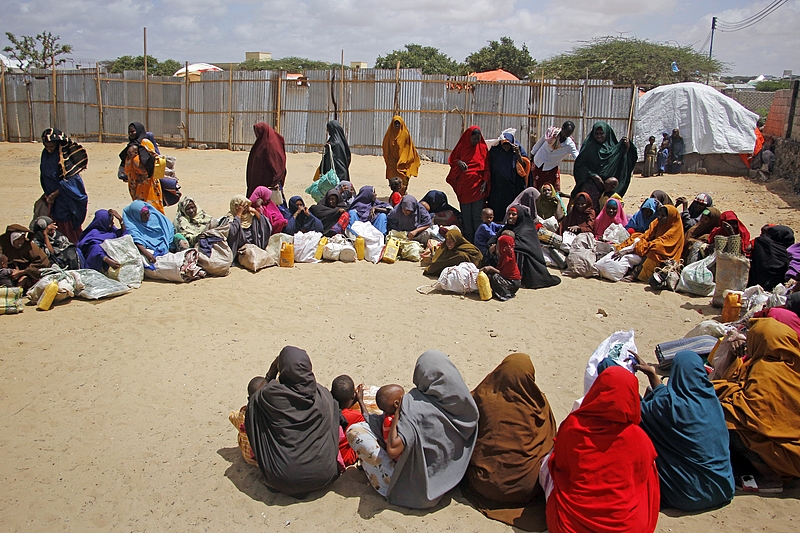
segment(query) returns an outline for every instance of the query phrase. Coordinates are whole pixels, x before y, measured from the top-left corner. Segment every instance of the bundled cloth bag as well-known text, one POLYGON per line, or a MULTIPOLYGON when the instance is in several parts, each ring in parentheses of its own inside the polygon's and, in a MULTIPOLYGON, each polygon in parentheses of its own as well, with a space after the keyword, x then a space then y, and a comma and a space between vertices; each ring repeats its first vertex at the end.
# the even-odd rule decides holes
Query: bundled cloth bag
POLYGON ((449 292, 464 294, 478 291, 478 279, 479 269, 472 262, 464 262, 458 265, 447 267, 443 270, 434 286, 434 288, 449 292))
POLYGON ((294 252, 295 262, 304 263, 314 263, 319 261, 315 257, 316 250, 320 240, 323 236, 321 232, 313 232, 297 233, 294 237, 294 252))
POLYGON ((571 245, 569 254, 566 259, 567 267, 566 274, 578 277, 592 277, 597 274, 595 268, 596 258, 596 252, 595 254, 596 242, 592 233, 587 232, 577 235, 571 245))
POLYGON ((85 288, 77 271, 71 270, 64 270, 56 265, 52 267, 41 270, 41 277, 37 283, 29 289, 26 295, 32 303, 34 301, 38 303, 46 288, 51 282, 56 281, 58 285, 58 292, 54 299, 54 303, 62 301, 73 297, 85 288))
POLYGON ((633 373, 634 373, 634 360, 628 352, 638 353, 634 339, 634 330, 627 331, 618 331, 614 333, 602 342, 594 352, 590 358, 587 364, 584 375, 584 394, 588 393, 589 390, 598 376, 598 366, 604 359, 608 358, 633 373))
POLYGON ((629 270, 633 267, 642 263, 644 258, 634 254, 627 254, 618 259, 613 259, 614 252, 610 252, 597 261, 594 266, 596 270, 602 278, 612 281, 617 282, 621 281, 629 270))
POLYGON ((356 258, 356 252, 354 247, 347 238, 342 235, 335 235, 328 240, 323 249, 323 259, 330 261, 355 262, 356 258))
MULTIPOLYGON (((262 249, 256 245, 252 244, 246 244, 238 250, 238 261, 241 266, 253 272, 257 272, 260 270, 269 266, 273 266, 277 264, 277 259, 272 259, 268 251, 262 249)), ((276 235, 271 237, 278 237, 276 235)))
POLYGON ((228 275, 234 259, 233 253, 227 241, 229 229, 229 225, 219 226, 219 227, 207 230, 200 234, 197 239, 197 243, 195 247, 199 253, 197 259, 198 264, 208 275, 220 277, 228 275))
POLYGON ((156 257, 156 262, 152 265, 155 269, 145 268, 145 276, 149 279, 174 282, 179 283, 189 282, 204 278, 206 274, 198 264, 198 256, 199 252, 195 249, 188 249, 175 253, 169 253, 156 257))
POLYGON ((376 264, 380 261, 382 252, 384 247, 384 235, 369 222, 355 221, 347 229, 348 236, 352 240, 359 236, 363 237, 365 242, 365 259, 376 264))
POLYGON ((23 294, 23 289, 20 287, 10 287, 0 286, 0 315, 7 315, 19 313, 23 311, 23 305, 21 301, 23 294))
POLYGON ((101 247, 110 258, 115 260, 121 265, 119 269, 108 268, 107 273, 109 277, 127 285, 132 288, 139 288, 144 278, 144 270, 143 259, 131 236, 127 234, 115 239, 107 239, 100 244, 101 247))

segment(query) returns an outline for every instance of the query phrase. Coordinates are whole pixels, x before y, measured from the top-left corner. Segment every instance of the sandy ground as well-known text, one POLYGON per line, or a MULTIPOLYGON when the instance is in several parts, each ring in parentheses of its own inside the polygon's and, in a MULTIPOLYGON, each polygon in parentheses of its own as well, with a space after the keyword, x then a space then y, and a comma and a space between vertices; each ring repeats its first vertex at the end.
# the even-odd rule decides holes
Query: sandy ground
MULTIPOLYGON (((242 461, 227 414, 245 403, 247 381, 265 371, 284 344, 298 345, 310 353, 318 381, 327 385, 341 372, 369 385, 397 382, 410 388, 415 359, 432 347, 448 352, 471 389, 511 351, 530 353, 537 370, 537 379, 560 422, 581 393, 584 365, 596 346, 616 329, 635 329, 639 352, 652 360, 655 343, 678 338, 703 319, 717 314, 708 299, 672 293, 654 294, 642 284, 612 284, 598 280, 564 279, 558 288, 538 291, 522 290, 514 300, 504 303, 441 294, 421 295, 414 289, 429 282, 416 264, 401 262, 393 265, 363 263, 303 264, 291 269, 273 268, 254 274, 235 267, 228 277, 181 285, 148 282, 129 295, 95 303, 75 299, 46 313, 27 307, 21 315, 0 317, 0 485, 0 531, 230 531, 254 527, 267 531, 510 531, 505 525, 484 518, 455 490, 434 510, 419 512, 390 506, 368 486, 362 472, 350 469, 332 486, 301 501, 266 490, 259 472, 242 461)), ((707 191, 722 210, 734 208, 756 236, 764 222, 785 223, 800 231, 798 199, 784 183, 762 184, 742 178, 686 175, 634 180, 626 204, 636 206, 657 187, 674 197, 707 191)), ((658 531, 796 532, 800 515, 797 489, 777 497, 739 496, 725 509, 693 515, 669 511, 661 514, 658 531)), ((177 171, 184 191, 211 215, 224 215, 231 195, 243 192, 247 152, 166 150, 178 158, 177 171)), ((38 181, 39 144, 0 144, 0 225, 29 222, 33 201, 41 194, 38 181)), ((113 207, 119 210, 128 203, 127 187, 115 177, 121 145, 87 145, 91 166, 84 175, 91 210, 113 207)), ((388 196, 382 159, 354 155, 352 174, 356 186, 371 183, 388 196)), ((289 154, 288 193, 302 190, 310 179, 319 155, 289 154)), ((431 187, 448 191, 445 166, 426 162, 409 190, 419 198, 431 187)))

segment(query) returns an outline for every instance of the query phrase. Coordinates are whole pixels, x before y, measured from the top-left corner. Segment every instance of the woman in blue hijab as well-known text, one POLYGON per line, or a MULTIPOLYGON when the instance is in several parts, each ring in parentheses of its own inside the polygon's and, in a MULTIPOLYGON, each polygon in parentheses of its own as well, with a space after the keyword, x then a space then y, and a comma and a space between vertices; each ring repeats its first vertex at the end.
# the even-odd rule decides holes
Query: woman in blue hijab
POLYGON ((513 201, 527 186, 527 177, 530 170, 530 162, 524 149, 514 138, 510 132, 502 133, 501 141, 489 150, 489 162, 491 178, 491 184, 488 204, 498 218, 505 214, 507 208, 513 201))
POLYGON ((643 233, 648 229, 650 225, 657 217, 657 212, 659 205, 658 201, 654 198, 651 197, 646 200, 639 209, 628 221, 625 229, 631 229, 637 233, 643 233))
POLYGON ((141 253, 150 264, 155 263, 155 258, 168 253, 175 234, 172 222, 164 215, 154 207, 141 200, 136 200, 123 209, 123 221, 126 233, 130 234, 141 253))
MULTIPOLYGON (((729 436, 722 408, 699 355, 690 351, 681 351, 674 357, 667 386, 657 383, 652 393, 641 401, 642 418, 640 426, 650 437, 657 452, 656 465, 659 473, 662 508, 674 508, 689 511, 696 511, 718 507, 730 503, 734 494, 734 482, 729 449, 729 436)), ((652 367, 641 365, 636 368, 649 373, 652 367)))

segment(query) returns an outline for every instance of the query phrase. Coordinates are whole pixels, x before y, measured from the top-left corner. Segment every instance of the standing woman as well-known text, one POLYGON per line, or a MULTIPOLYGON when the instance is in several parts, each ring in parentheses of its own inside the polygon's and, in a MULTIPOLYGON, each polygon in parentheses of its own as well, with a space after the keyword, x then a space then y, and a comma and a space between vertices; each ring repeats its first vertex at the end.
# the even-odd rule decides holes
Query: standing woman
POLYGON ((134 122, 129 125, 129 143, 123 151, 119 153, 132 201, 140 200, 149 204, 164 214, 163 197, 160 180, 153 178, 156 152, 153 143, 147 138, 144 126, 140 123, 134 122))
POLYGON ((648 143, 645 147, 644 154, 645 154, 644 163, 642 171, 642 177, 648 177, 655 176, 657 171, 656 162, 658 152, 658 148, 655 144, 655 136, 649 136, 648 143))
POLYGON ((489 151, 489 163, 491 183, 488 205, 497 214, 504 213, 515 197, 521 193, 526 187, 531 164, 524 149, 514 138, 512 134, 507 132, 503 134, 499 144, 492 147, 489 151))
POLYGON ((592 130, 585 139, 574 165, 575 186, 570 194, 570 198, 575 198, 579 192, 587 192, 592 200, 593 205, 599 205, 599 200, 605 189, 604 181, 611 177, 617 178, 618 184, 614 191, 622 198, 627 191, 637 159, 637 148, 624 136, 619 142, 613 130, 606 122, 598 121, 593 125, 592 130))
POLYGON ((685 149, 685 142, 680 133, 678 127, 672 130, 672 134, 669 139, 669 163, 667 167, 667 172, 671 174, 677 174, 681 172, 684 163, 685 149))
POLYGON ((349 168, 351 161, 351 153, 346 136, 342 127, 336 120, 331 120, 326 125, 328 137, 323 153, 320 170, 320 174, 324 174, 331 169, 331 159, 333 160, 333 164, 340 181, 350 181, 349 168))
POLYGON ((464 229, 464 236, 472 243, 475 232, 482 222, 481 213, 486 199, 489 195, 490 177, 488 154, 488 148, 480 130, 477 126, 470 126, 462 135, 449 157, 450 170, 446 180, 453 189, 460 204, 464 229))
POLYGON ((259 185, 269 188, 277 186, 282 190, 285 182, 287 172, 285 146, 284 138, 276 132, 265 122, 258 122, 253 127, 256 139, 249 153, 246 172, 247 188, 246 196, 250 197, 259 185))
POLYGON ((387 180, 397 176, 401 179, 402 185, 401 194, 406 194, 410 177, 417 177, 420 164, 420 158, 404 121, 399 115, 395 115, 385 134, 382 145, 384 158, 386 166, 386 176, 387 180))
POLYGON ((63 234, 74 244, 79 240, 82 231, 81 227, 86 217, 88 204, 88 197, 80 173, 87 168, 88 158, 86 151, 82 146, 72 141, 58 129, 50 128, 42 133, 43 148, 40 165, 40 181, 49 210, 50 218, 54 220, 63 234))

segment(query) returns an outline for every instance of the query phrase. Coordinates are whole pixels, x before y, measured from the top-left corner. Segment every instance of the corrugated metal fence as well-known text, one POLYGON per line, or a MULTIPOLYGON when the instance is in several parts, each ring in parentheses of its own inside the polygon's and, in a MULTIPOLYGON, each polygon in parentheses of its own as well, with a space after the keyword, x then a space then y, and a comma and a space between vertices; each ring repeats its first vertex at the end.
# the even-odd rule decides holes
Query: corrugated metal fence
MULTIPOLYGON (((124 142, 129 122, 142 121, 162 144, 181 146, 207 145, 216 148, 247 150, 255 140, 252 124, 264 120, 285 136, 287 151, 311 152, 320 150, 326 139, 325 122, 336 117, 343 124, 353 153, 381 155, 381 141, 395 111, 404 117, 418 150, 432 161, 443 162, 465 128, 473 124, 480 126, 486 138, 496 138, 505 128, 515 128, 517 140, 528 150, 549 126, 572 120, 577 125, 574 137, 580 142, 595 121, 607 121, 620 137, 627 134, 630 113, 637 103, 632 86, 615 86, 608 80, 545 80, 481 82, 473 78, 424 75, 418 70, 357 70, 307 71, 301 76, 274 71, 205 72, 199 81, 187 81, 182 78, 150 76, 145 80, 141 70, 112 75, 94 70, 57 70, 54 96, 52 71, 37 71, 31 74, 3 73, 0 140, 15 142, 37 140, 43 130, 54 125, 79 141, 124 142)), ((571 172, 571 162, 562 163, 562 171, 571 172)))

